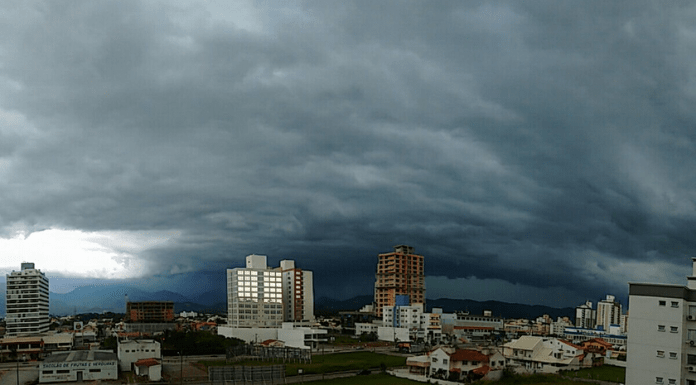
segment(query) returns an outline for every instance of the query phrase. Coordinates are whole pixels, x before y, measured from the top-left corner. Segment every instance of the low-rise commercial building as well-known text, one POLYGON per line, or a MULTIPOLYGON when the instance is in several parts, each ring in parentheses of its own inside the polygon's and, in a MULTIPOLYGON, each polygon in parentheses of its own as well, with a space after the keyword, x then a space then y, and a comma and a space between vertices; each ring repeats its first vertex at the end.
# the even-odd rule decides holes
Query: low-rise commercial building
POLYGON ((146 376, 149 381, 160 381, 162 378, 162 365, 160 360, 155 358, 149 358, 147 359, 143 359, 136 361, 133 365, 135 374, 138 376, 146 376))
POLYGON ((42 337, 43 342, 45 351, 68 351, 72 349, 74 345, 74 333, 56 333, 48 335, 42 337))
POLYGON ((284 322, 278 332, 278 339, 284 342, 286 347, 305 348, 315 349, 319 347, 319 343, 326 342, 327 338, 327 330, 310 328, 308 327, 297 327, 291 322, 284 322))
POLYGON ((146 340, 131 340, 119 341, 117 350, 119 366, 122 371, 132 371, 132 364, 141 359, 155 358, 160 359, 161 357, 161 350, 159 342, 152 340, 146 340))
POLYGON ((44 352, 44 344, 43 337, 39 336, 35 336, 33 337, 11 337, 0 339, 0 355, 3 359, 18 360, 22 361, 33 360, 43 358, 44 352))
POLYGON ((56 382, 74 382, 104 380, 114 380, 118 379, 118 359, 116 354, 109 351, 89 350, 79 350, 81 351, 54 352, 39 364, 39 383, 56 382))

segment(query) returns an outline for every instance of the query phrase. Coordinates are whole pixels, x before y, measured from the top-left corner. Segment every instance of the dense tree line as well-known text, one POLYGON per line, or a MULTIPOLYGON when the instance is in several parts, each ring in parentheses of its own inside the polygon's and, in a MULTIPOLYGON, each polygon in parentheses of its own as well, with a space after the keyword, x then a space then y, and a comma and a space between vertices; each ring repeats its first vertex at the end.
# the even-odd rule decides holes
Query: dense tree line
POLYGON ((187 332, 167 330, 162 336, 156 338, 161 342, 163 355, 167 356, 183 354, 184 355, 197 355, 220 354, 225 354, 228 347, 236 346, 244 343, 241 340, 228 338, 205 331, 191 331, 187 332))

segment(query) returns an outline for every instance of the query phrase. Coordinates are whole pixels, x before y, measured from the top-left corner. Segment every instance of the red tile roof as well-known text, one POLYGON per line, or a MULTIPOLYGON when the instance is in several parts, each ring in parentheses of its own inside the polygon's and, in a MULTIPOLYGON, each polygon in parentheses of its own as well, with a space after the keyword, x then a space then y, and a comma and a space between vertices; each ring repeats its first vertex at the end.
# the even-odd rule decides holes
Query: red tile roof
POLYGON ((149 367, 157 365, 161 364, 160 363, 157 359, 153 358, 148 358, 146 359, 141 359, 135 362, 135 366, 142 367, 140 366, 145 366, 149 367))
POLYGON ((453 361, 470 361, 489 362, 489 357, 475 350, 465 349, 459 349, 454 352, 456 353, 450 355, 450 359, 453 361))
POLYGON ((484 375, 488 373, 491 370, 489 366, 487 365, 485 365, 478 368, 472 370, 472 372, 478 375, 484 375))
POLYGON ((607 342, 601 338, 594 338, 587 341, 583 342, 583 345, 587 344, 596 343, 607 347, 611 347, 613 346, 612 344, 607 342))

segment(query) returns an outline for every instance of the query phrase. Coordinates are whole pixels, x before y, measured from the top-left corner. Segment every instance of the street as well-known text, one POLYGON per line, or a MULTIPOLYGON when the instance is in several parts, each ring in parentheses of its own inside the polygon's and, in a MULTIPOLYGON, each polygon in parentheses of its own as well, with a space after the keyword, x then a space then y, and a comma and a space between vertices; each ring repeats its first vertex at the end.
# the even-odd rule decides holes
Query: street
MULTIPOLYGON (((0 364, 1 369, 0 374, 0 385, 17 385, 17 368, 15 363, 8 364, 0 364)), ((35 363, 31 363, 26 365, 20 365, 19 372, 19 385, 24 385, 25 383, 38 380, 38 365, 35 363)))

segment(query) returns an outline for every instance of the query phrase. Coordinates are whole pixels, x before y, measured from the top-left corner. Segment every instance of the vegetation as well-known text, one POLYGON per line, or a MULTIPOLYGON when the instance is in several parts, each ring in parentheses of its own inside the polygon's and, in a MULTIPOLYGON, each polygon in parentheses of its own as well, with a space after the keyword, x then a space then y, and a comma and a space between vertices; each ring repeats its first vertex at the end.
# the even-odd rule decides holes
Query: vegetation
POLYGON ((566 377, 581 378, 599 380, 610 382, 625 383, 625 368, 608 365, 605 365, 596 367, 584 369, 577 371, 563 371, 561 374, 566 377))
POLYGON ((422 385, 423 383, 384 374, 373 374, 371 375, 359 376, 356 382, 356 377, 350 377, 327 380, 320 380, 311 382, 312 385, 352 385, 357 382, 363 385, 414 385, 418 384, 422 385))
POLYGON ((158 339, 162 344, 162 350, 164 356, 178 355, 181 351, 185 355, 197 355, 226 354, 227 348, 244 343, 241 340, 228 338, 205 331, 193 331, 185 332, 168 330, 158 339))
POLYGON ((583 381, 564 378, 562 376, 569 372, 562 372, 562 375, 552 374, 539 374, 525 375, 515 374, 508 370, 506 370, 503 378, 499 381, 480 381, 475 383, 482 385, 587 385, 588 383, 583 381))
MULTIPOLYGON (((341 353, 313 356, 312 363, 286 363, 286 376, 293 376, 298 374, 298 369, 302 369, 304 374, 317 374, 355 370, 357 371, 365 369, 376 368, 384 369, 397 366, 404 366, 406 361, 406 357, 399 357, 364 351, 364 352, 341 353)), ((201 361, 201 364, 206 366, 271 365, 280 363, 276 361, 245 360, 228 363, 221 361, 201 361)))
POLYGON ((117 343, 117 338, 113 336, 109 336, 104 339, 101 344, 101 349, 108 350, 110 350, 116 353, 118 341, 117 343))
POLYGON ((378 337, 376 333, 373 332, 369 333, 365 333, 365 332, 360 335, 360 342, 373 342, 378 341, 378 337))

